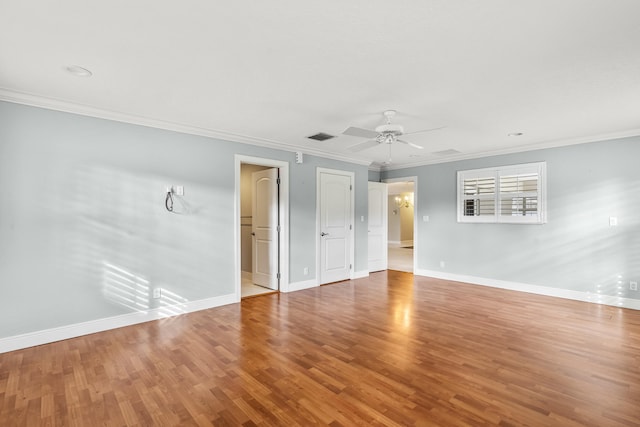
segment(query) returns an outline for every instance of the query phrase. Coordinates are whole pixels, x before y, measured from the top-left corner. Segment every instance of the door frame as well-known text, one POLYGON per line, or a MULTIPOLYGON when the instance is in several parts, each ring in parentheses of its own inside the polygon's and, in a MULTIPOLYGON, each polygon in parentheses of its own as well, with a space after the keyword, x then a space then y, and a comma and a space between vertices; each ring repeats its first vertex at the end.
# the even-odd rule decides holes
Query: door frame
POLYGON ((235 259, 234 265, 235 289, 235 302, 241 302, 241 223, 240 219, 241 211, 241 164, 250 164, 279 168, 280 186, 279 214, 280 222, 280 230, 278 242, 279 250, 279 255, 278 259, 280 276, 279 287, 280 292, 288 292, 289 288, 289 248, 288 244, 289 240, 289 163, 285 161, 236 154, 234 159, 235 165, 234 215, 235 233, 234 243, 235 259))
POLYGON ((349 231, 350 247, 349 254, 351 267, 349 271, 349 280, 354 279, 355 265, 355 201, 355 172, 327 168, 317 167, 316 170, 316 263, 317 281, 318 285, 322 285, 321 262, 322 241, 320 237, 321 227, 321 173, 327 173, 349 177, 351 186, 350 197, 350 209, 349 216, 351 223, 351 228, 349 231))
POLYGON ((413 247, 413 275, 417 270, 417 263, 419 250, 418 227, 419 222, 418 219, 418 176, 408 176, 404 177, 390 178, 381 180, 381 182, 387 183, 400 182, 413 182, 414 198, 414 207, 413 230, 413 247))

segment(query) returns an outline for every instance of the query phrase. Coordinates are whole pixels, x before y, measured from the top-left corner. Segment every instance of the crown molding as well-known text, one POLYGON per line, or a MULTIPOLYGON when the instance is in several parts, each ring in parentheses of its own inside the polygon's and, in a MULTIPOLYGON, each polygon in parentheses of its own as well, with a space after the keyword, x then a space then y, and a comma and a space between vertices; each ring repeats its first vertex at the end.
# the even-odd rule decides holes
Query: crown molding
POLYGON ((467 154, 461 154, 439 159, 435 159, 412 163, 406 163, 401 165, 375 168, 375 166, 370 166, 369 170, 382 172, 443 163, 449 163, 464 160, 491 157, 501 155, 525 152, 574 145, 638 136, 640 135, 640 129, 629 129, 631 130, 566 139, 549 140, 541 142, 503 149, 467 154))
POLYGON ((246 144, 291 152, 302 152, 306 155, 310 155, 355 164, 369 166, 372 162, 315 149, 302 149, 298 146, 293 145, 278 141, 217 130, 161 120, 103 109, 71 102, 12 90, 0 87, 0 101, 4 101, 58 111, 114 121, 194 135, 215 139, 246 144))
POLYGON ((188 134, 291 152, 301 152, 306 155, 310 155, 354 164, 367 166, 369 171, 382 172, 466 160, 552 148, 630 137, 640 135, 640 129, 632 129, 624 131, 565 139, 550 140, 504 149, 457 155, 439 159, 434 159, 398 165, 380 166, 369 161, 321 150, 310 148, 302 149, 298 146, 279 141, 228 132, 214 129, 204 128, 108 110, 57 99, 17 91, 5 88, 0 88, 0 101, 4 101, 97 118, 188 134))

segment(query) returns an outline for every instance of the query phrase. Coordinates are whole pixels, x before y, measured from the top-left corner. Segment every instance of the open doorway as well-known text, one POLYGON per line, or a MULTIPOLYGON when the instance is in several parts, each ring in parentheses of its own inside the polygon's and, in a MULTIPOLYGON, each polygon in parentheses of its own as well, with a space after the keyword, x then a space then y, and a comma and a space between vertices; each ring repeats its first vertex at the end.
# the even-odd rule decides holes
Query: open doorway
POLYGON ((277 235, 278 219, 278 169, 267 166, 243 163, 241 167, 240 219, 241 225, 241 293, 242 298, 278 291, 277 274, 278 267, 277 263, 278 243, 277 235))
POLYGON ((415 180, 411 178, 388 180, 388 269, 414 273, 414 268, 415 240, 414 236, 415 230, 415 180))
POLYGON ((281 291, 287 291, 288 272, 288 163, 279 161, 236 155, 236 184, 235 188, 236 200, 236 280, 235 291, 238 302, 243 298, 281 291))

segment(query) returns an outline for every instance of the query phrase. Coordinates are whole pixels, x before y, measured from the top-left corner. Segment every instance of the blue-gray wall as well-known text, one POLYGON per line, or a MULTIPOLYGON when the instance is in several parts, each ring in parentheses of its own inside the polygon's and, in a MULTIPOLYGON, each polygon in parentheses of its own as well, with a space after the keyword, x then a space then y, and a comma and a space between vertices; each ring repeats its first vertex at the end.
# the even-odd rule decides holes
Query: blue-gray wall
POLYGON ((129 313, 157 305, 157 301, 141 299, 124 305, 118 291, 130 298, 131 288, 160 287, 178 301, 192 301, 234 293, 234 154, 240 154, 290 162, 290 283, 315 279, 316 167, 323 167, 355 172, 356 255, 355 271, 367 270, 367 226, 358 219, 367 215, 367 167, 305 155, 305 164, 295 164, 293 153, 9 103, 0 103, 0 338, 129 313), (164 189, 166 185, 185 185, 184 204, 176 200, 176 210, 186 210, 184 215, 169 214, 164 207, 164 189), (309 267, 309 276, 303 276, 303 267, 309 267))
POLYGON ((640 281, 640 137, 577 145, 383 172, 382 179, 409 176, 418 176, 417 207, 419 258, 416 267, 420 269, 537 285, 639 299, 640 291, 629 291, 629 280, 640 281), (534 162, 547 161, 547 223, 542 225, 456 223, 456 171, 461 170, 534 162), (618 218, 618 227, 610 227, 608 219, 613 216, 618 218), (429 215, 429 222, 422 222, 423 215, 429 215), (442 260, 445 268, 439 267, 442 260))

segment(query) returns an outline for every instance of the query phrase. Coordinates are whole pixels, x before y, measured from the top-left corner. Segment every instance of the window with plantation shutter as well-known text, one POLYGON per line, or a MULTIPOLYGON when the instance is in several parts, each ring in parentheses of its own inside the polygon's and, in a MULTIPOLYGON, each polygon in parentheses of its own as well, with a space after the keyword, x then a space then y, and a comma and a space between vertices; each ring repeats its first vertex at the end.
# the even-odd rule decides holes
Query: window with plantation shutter
POLYGON ((495 216, 496 211, 495 207, 496 195, 496 180, 495 176, 469 173, 462 181, 463 201, 463 216, 474 218, 476 222, 487 221, 491 221, 495 216))
POLYGON ((462 171, 458 171, 458 222, 467 222, 533 223, 538 224, 545 222, 545 206, 544 199, 546 162, 462 171))

